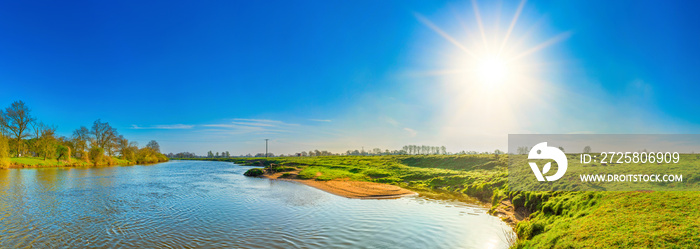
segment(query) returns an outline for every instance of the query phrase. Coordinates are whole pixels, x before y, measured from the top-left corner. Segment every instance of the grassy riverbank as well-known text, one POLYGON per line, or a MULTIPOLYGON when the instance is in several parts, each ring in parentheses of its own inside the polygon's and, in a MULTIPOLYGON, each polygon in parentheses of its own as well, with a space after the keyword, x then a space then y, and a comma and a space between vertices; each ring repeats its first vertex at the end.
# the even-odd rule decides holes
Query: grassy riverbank
POLYGON ((279 171, 299 170, 299 176, 306 179, 327 180, 342 178, 363 181, 389 183, 421 192, 439 193, 457 198, 475 197, 488 205, 492 205, 491 211, 514 225, 519 238, 516 248, 544 247, 558 248, 579 247, 669 247, 674 248, 700 244, 700 193, 696 192, 509 192, 507 184, 507 156, 481 155, 457 156, 348 156, 260 158, 204 159, 234 162, 240 164, 266 166, 273 164, 279 171))
MULTIPOLYGON (((77 159, 65 160, 45 159, 38 157, 23 157, 19 158, 9 158, 9 168, 34 168, 57 167, 84 167, 107 166, 121 165, 122 166, 139 164, 135 161, 132 161, 115 157, 106 157, 101 162, 96 164, 88 161, 77 159)), ((168 161, 168 159, 164 157, 159 157, 156 161, 148 163, 155 163, 168 161)))

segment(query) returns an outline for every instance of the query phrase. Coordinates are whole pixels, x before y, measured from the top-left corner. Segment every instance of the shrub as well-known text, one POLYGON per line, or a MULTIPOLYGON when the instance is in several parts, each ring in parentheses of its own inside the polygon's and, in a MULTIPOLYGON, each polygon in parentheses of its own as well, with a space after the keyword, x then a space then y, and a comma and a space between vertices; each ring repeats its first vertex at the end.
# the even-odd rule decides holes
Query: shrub
POLYGON ((122 152, 122 158, 131 162, 136 162, 136 153, 134 148, 130 147, 126 149, 125 148, 122 152))
POLYGON ((8 139, 5 137, 1 135, 0 136, 0 158, 8 158, 9 156, 9 146, 8 139))
POLYGON ((165 155, 161 153, 157 153, 156 156, 158 160, 158 162, 166 162, 170 160, 165 155))
POLYGON ((11 164, 10 160, 7 158, 0 158, 0 168, 9 168, 9 167, 11 164))
POLYGON ((243 174, 246 176, 260 176, 264 174, 263 170, 260 168, 254 168, 250 169, 243 174))
POLYGON ((136 154, 136 162, 140 164, 142 164, 155 163, 168 161, 167 157, 166 156, 162 154, 157 152, 151 148, 149 147, 145 147, 143 148, 138 150, 136 154))
POLYGON ((58 155, 56 158, 57 162, 62 158, 68 162, 72 161, 71 160, 71 156, 70 158, 71 152, 71 148, 63 145, 57 145, 57 147, 56 151, 58 155))
POLYGON ((111 157, 107 156, 109 157, 104 157, 104 162, 108 165, 110 166, 118 164, 117 160, 115 158, 111 157))
POLYGON ((98 164, 102 164, 104 159, 104 150, 101 148, 94 147, 96 148, 91 148, 89 154, 89 158, 93 163, 93 165, 97 166, 98 164))
POLYGON ((9 153, 9 148, 8 139, 0 134, 0 168, 6 168, 10 166, 9 153))

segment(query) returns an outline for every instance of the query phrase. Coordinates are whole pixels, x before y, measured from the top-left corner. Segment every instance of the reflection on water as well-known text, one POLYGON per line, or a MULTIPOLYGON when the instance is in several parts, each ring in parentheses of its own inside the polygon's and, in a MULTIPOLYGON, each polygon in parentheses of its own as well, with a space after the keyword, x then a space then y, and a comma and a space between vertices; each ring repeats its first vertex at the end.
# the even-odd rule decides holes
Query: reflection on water
POLYGON ((81 169, 73 168, 22 169, 0 170, 0 247, 207 247, 286 248, 366 247, 375 248, 504 248, 503 229, 509 228, 497 218, 487 215, 485 209, 459 202, 432 200, 420 197, 407 197, 391 200, 362 200, 339 197, 298 183, 246 177, 242 175, 249 167, 220 162, 176 161, 156 165, 81 169))

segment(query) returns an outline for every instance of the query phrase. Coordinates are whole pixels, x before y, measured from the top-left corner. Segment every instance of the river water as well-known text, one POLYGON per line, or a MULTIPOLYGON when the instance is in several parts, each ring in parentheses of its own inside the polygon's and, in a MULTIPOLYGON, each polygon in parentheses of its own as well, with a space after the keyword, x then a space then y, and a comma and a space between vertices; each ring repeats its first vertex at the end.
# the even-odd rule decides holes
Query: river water
POLYGON ((486 210, 477 206, 454 201, 436 200, 416 196, 389 200, 363 200, 340 197, 299 183, 247 177, 242 175, 249 167, 223 162, 189 161, 174 161, 155 165, 93 168, 0 169, 0 247, 61 247, 113 247, 235 248, 507 248, 503 232, 508 226, 497 218, 486 214, 486 210))

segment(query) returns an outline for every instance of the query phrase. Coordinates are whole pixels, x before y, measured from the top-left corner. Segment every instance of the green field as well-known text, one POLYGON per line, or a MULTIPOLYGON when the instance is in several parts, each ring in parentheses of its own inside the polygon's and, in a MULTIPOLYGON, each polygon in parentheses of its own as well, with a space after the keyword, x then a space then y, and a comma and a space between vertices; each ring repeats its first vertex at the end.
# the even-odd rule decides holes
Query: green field
MULTIPOLYGON (((622 248, 691 248, 700 245, 700 192, 593 192, 549 191, 545 192, 509 191, 507 167, 508 159, 507 155, 461 155, 457 156, 349 156, 206 159, 211 160, 232 161, 240 164, 266 166, 274 164, 281 169, 297 168, 301 170, 300 176, 320 180, 328 180, 340 178, 394 184, 424 193, 440 193, 452 198, 475 198, 487 205, 493 205, 492 210, 509 203, 518 211, 530 215, 514 227, 519 238, 515 248, 543 247, 548 248, 609 247, 622 248)), ((697 161, 690 161, 693 166, 697 161)))

